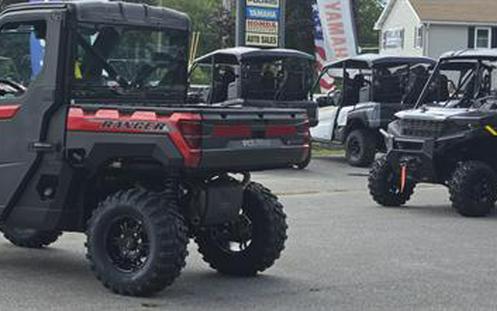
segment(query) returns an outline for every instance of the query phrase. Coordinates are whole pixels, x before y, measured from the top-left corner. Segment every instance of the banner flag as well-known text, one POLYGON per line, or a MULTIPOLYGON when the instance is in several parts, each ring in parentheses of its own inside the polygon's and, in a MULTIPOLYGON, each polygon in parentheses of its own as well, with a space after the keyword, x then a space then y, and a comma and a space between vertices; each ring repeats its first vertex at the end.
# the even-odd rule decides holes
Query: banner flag
POLYGON ((357 45, 353 9, 352 0, 317 0, 317 6, 321 23, 325 49, 328 62, 357 55, 357 45))

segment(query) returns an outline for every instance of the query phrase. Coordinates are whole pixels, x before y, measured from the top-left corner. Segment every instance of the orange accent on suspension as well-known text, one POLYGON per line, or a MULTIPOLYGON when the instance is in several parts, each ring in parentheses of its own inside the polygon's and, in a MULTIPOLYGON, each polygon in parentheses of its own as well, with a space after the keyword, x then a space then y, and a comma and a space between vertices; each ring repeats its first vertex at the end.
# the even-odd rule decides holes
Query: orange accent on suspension
POLYGON ((401 193, 405 193, 404 192, 406 186, 407 180, 407 165, 401 165, 401 176, 400 187, 401 193))

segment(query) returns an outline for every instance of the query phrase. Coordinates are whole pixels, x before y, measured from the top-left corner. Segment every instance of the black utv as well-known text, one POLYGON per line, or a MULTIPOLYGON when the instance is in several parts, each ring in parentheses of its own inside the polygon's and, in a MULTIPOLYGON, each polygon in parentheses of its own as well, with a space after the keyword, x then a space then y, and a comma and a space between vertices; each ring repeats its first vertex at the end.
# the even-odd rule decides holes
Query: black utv
POLYGON ((187 15, 168 9, 121 2, 74 1, 70 2, 38 2, 8 7, 0 16, 0 57, 7 65, 0 68, 0 230, 16 246, 38 248, 54 243, 64 230, 86 233, 87 258, 96 277, 114 292, 125 295, 150 295, 173 283, 184 266, 189 239, 194 239, 205 261, 221 273, 238 276, 252 276, 272 266, 284 248, 287 227, 283 207, 269 189, 250 180, 250 171, 288 167, 303 162, 309 151, 309 123, 305 110, 248 107, 208 106, 187 103, 190 21, 187 15))
POLYGON ((490 213, 497 199, 497 67, 497 50, 466 50, 445 54, 440 60, 417 103, 417 109, 401 112, 396 115, 396 120, 389 125, 388 132, 384 132, 388 153, 374 164, 369 177, 369 188, 374 201, 385 206, 399 206, 408 202, 417 183, 433 183, 448 186, 453 207, 462 215, 471 217, 484 216, 490 213), (445 91, 437 98, 433 98, 429 91, 433 84, 440 84, 445 91))
POLYGON ((316 100, 319 106, 319 125, 311 130, 313 140, 325 145, 344 145, 348 163, 353 166, 368 166, 373 162, 378 151, 386 151, 379 129, 386 129, 388 123, 392 121, 396 112, 413 107, 429 76, 429 71, 435 63, 433 59, 422 57, 404 57, 369 54, 365 54, 329 63, 325 66, 318 81, 333 81, 335 87, 325 95, 317 96, 316 100))
MULTIPOLYGON (((235 107, 233 106, 264 108, 282 108, 303 109, 307 112, 311 128, 316 126, 318 122, 318 112, 317 105, 312 99, 311 90, 314 83, 315 60, 313 56, 296 50, 288 49, 262 49, 246 47, 237 47, 217 50, 194 60, 190 70, 190 77, 189 102, 224 107, 235 107)), ((304 162, 295 165, 302 169, 308 165, 311 159, 311 149, 304 162)))

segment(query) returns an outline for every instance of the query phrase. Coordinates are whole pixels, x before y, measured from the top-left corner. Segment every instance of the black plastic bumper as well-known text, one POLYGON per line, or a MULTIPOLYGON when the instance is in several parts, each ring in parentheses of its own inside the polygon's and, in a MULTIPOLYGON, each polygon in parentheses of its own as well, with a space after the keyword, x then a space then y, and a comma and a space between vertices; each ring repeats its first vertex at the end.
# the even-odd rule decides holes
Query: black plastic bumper
POLYGON ((442 154, 445 148, 451 145, 451 143, 466 138, 464 134, 455 136, 436 138, 431 138, 427 139, 421 138, 395 137, 391 134, 383 133, 385 137, 385 141, 388 151, 387 156, 387 160, 396 171, 400 173, 401 167, 406 166, 407 168, 409 177, 417 182, 440 183, 441 181, 438 172, 436 162, 437 155, 442 154))

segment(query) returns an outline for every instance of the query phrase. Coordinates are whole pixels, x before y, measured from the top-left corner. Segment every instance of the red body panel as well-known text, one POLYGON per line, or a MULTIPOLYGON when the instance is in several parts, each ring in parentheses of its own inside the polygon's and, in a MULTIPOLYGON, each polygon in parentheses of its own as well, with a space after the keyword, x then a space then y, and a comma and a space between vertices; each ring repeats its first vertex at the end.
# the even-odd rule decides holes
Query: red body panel
POLYGON ((196 167, 200 161, 201 151, 190 147, 178 128, 178 123, 185 120, 190 121, 201 121, 200 115, 189 113, 175 113, 166 116, 162 116, 152 111, 137 111, 129 115, 125 115, 115 109, 100 109, 96 111, 89 112, 85 111, 81 108, 74 107, 70 108, 67 120, 67 130, 74 132, 90 132, 113 133, 150 134, 161 134, 168 135, 183 156, 186 167, 196 167))

